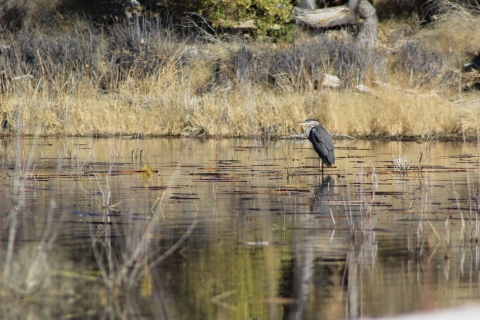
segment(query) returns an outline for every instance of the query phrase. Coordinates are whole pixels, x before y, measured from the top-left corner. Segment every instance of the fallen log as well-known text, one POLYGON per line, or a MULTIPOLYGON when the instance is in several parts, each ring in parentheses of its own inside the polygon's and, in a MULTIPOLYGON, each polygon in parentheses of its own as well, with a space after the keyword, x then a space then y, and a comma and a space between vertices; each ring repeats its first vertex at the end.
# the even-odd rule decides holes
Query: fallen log
POLYGON ((294 19, 297 25, 301 25, 306 26, 310 28, 329 28, 337 26, 352 24, 357 24, 357 19, 355 13, 351 9, 344 5, 330 8, 313 10, 304 9, 295 7, 293 10, 294 19))

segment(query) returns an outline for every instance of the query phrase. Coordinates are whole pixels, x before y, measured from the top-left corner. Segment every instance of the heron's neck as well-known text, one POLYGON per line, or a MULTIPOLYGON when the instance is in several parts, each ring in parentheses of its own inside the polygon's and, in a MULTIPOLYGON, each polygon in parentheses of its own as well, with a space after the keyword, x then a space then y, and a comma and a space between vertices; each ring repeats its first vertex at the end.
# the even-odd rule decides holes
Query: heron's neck
POLYGON ((311 130, 314 126, 315 125, 307 125, 305 128, 305 133, 307 138, 308 138, 311 130))

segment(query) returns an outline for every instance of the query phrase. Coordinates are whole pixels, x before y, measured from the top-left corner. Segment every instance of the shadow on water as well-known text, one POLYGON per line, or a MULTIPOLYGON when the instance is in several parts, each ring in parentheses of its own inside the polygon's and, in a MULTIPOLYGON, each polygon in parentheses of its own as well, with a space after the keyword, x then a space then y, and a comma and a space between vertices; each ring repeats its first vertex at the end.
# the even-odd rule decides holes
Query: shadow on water
POLYGON ((119 138, 103 139, 73 138, 3 139, 1 147, 0 217, 3 221, 0 236, 2 318, 54 318, 257 319, 330 319, 372 317, 435 309, 480 302, 478 269, 478 195, 480 177, 477 146, 473 144, 443 143, 336 141, 336 166, 326 169, 323 178, 319 173, 318 159, 307 141, 280 141, 165 139, 140 140, 119 138))

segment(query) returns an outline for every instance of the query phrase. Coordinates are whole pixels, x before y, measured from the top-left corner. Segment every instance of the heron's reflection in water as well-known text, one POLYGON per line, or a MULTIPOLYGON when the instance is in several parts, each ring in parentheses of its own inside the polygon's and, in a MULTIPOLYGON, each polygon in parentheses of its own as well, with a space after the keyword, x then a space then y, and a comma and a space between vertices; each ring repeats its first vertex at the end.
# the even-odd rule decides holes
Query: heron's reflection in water
POLYGON ((331 211, 330 205, 325 205, 325 202, 328 201, 334 200, 334 190, 335 180, 329 175, 322 178, 321 182, 316 186, 314 188, 314 195, 311 202, 309 203, 310 209, 310 213, 330 214, 330 209, 331 211))
POLYGON ((325 176, 313 189, 313 195, 308 205, 307 214, 297 217, 304 220, 305 224, 295 230, 293 237, 293 259, 290 272, 286 273, 285 277, 290 277, 290 293, 293 303, 286 307, 284 319, 304 319, 308 318, 333 319, 358 316, 358 283, 357 279, 358 269, 358 248, 350 233, 345 217, 345 207, 331 204, 340 201, 340 194, 335 192, 335 179, 331 176, 325 176), (316 314, 308 314, 314 310, 316 314), (322 304, 326 307, 318 307, 322 304))
MULTIPOLYGON (((288 307, 285 317, 287 319, 303 319, 305 315, 313 289, 314 283, 314 277, 324 277, 331 273, 327 270, 319 269, 315 267, 315 261, 318 257, 318 250, 317 246, 319 238, 318 230, 305 228, 307 229, 299 229, 295 231, 294 240, 294 247, 292 269, 294 270, 289 275, 294 278, 291 285, 292 289, 291 292, 294 303, 288 307)), ((335 180, 330 176, 325 176, 318 185, 314 187, 313 196, 309 204, 309 214, 306 219, 310 218, 312 214, 329 214, 330 207, 323 204, 326 200, 333 200, 335 180)), ((319 285, 328 285, 330 282, 329 278, 324 281, 319 279, 320 283, 325 282, 319 285)))

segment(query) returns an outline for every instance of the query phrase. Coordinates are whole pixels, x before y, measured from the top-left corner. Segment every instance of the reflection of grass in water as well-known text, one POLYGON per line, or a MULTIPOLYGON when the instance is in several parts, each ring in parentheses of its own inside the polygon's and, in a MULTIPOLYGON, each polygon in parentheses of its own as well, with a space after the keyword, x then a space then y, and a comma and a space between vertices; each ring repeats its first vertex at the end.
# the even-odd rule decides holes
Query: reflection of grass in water
MULTIPOLYGON (((275 300, 278 294, 277 285, 285 246, 250 247, 246 246, 237 249, 232 254, 232 249, 237 243, 222 243, 211 247, 210 253, 197 255, 194 248, 180 252, 178 250, 185 240, 190 237, 196 225, 196 220, 179 237, 175 243, 170 242, 166 251, 162 252, 152 248, 152 240, 176 228, 170 227, 167 232, 162 222, 165 215, 170 216, 171 212, 162 212, 162 199, 170 195, 163 193, 161 199, 155 203, 152 214, 149 205, 146 215, 150 218, 144 222, 117 224, 109 214, 110 202, 109 193, 114 193, 116 187, 108 176, 95 175, 91 178, 96 191, 101 189, 100 208, 104 208, 103 214, 98 216, 84 216, 90 227, 90 241, 83 242, 72 256, 62 249, 65 211, 56 211, 52 196, 50 213, 45 220, 40 242, 34 241, 28 245, 15 241, 21 218, 27 211, 23 200, 26 195, 25 183, 31 183, 19 173, 34 167, 35 159, 27 165, 17 164, 16 182, 19 192, 16 197, 18 211, 12 211, 10 229, 12 236, 9 242, 11 250, 3 251, 2 300, 7 306, 2 310, 4 316, 28 312, 39 313, 47 309, 47 317, 56 318, 69 314, 81 317, 107 315, 115 318, 123 315, 150 314, 172 318, 176 313, 169 301, 179 291, 181 296, 195 299, 192 306, 192 300, 180 299, 181 310, 191 310, 195 307, 198 313, 208 318, 224 313, 233 319, 244 319, 252 317, 265 318, 269 315, 270 305, 263 302, 267 298, 275 300), (171 292, 167 276, 157 266, 167 258, 192 266, 181 269, 195 280, 173 285, 177 291, 171 292), (145 309, 145 303, 151 303, 155 308, 145 309)), ((181 169, 181 162, 169 182, 174 186, 181 169)), ((221 238, 222 234, 212 229, 211 239, 221 238)), ((186 318, 192 315, 188 313, 179 312, 178 317, 186 318)), ((57 179, 51 177, 50 182, 54 185, 58 183, 57 179)), ((270 237, 262 232, 258 237, 270 237)), ((44 219, 43 215, 36 219, 44 219)))
MULTIPOLYGON (((36 222, 44 227, 41 234, 35 234, 34 224, 27 219, 31 214, 28 209, 28 191, 32 180, 24 172, 32 172, 35 167, 35 146, 38 140, 34 139, 31 153, 26 157, 17 156, 15 162, 15 168, 12 178, 13 182, 12 205, 8 219, 8 243, 5 251, 1 251, 2 260, 4 264, 0 278, 2 286, 0 292, 1 299, 4 303, 2 310, 2 317, 11 318, 21 314, 23 318, 36 317, 41 314, 48 318, 57 318, 69 313, 88 314, 101 308, 98 296, 98 292, 104 285, 100 278, 78 272, 85 266, 79 265, 65 257, 58 248, 58 238, 62 231, 63 222, 66 217, 62 212, 59 216, 54 196, 50 201, 47 211, 39 219, 46 219, 36 222), (23 230, 26 234, 26 240, 34 240, 16 243, 25 236, 19 233, 23 230)), ((23 155, 23 138, 16 138, 16 151, 17 155, 23 155)))
MULTIPOLYGON (((192 313, 203 319, 213 318, 220 314, 229 319, 257 319, 280 318, 279 309, 274 301, 278 298, 279 290, 278 284, 281 278, 285 262, 290 256, 288 247, 275 245, 243 246, 238 247, 234 237, 227 242, 219 242, 206 250, 197 251, 193 248, 186 252, 187 258, 177 257, 186 265, 183 269, 184 274, 183 281, 178 289, 180 296, 190 296, 193 301, 179 300, 179 310, 189 310, 188 314, 181 315, 187 320, 192 313)), ((272 235, 269 231, 268 234, 257 235, 262 240, 272 235)), ((218 235, 213 235, 211 239, 216 239, 218 235)), ((244 235, 238 234, 241 239, 244 235)))
MULTIPOLYGON (((414 291, 436 287, 427 282, 431 275, 447 280, 448 290, 439 290, 447 302, 451 291, 464 290, 468 279, 459 280, 460 271, 468 271, 469 259, 469 247, 464 245, 452 253, 450 266, 442 260, 442 247, 427 221, 423 222, 421 231, 417 232, 420 222, 410 222, 409 236, 400 244, 394 241, 398 231, 383 234, 377 239, 368 219, 375 218, 377 208, 373 204, 373 195, 369 190, 376 181, 374 174, 382 169, 375 168, 373 161, 362 165, 360 161, 360 166, 355 172, 355 184, 350 186, 352 210, 361 207, 362 216, 358 218, 355 232, 360 236, 350 239, 346 236, 338 239, 342 227, 335 231, 329 219, 324 220, 320 229, 312 232, 283 228, 281 237, 274 229, 260 228, 256 218, 249 220, 238 217, 231 222, 247 225, 233 225, 227 230, 205 226, 206 237, 189 235, 189 245, 168 255, 170 275, 161 272, 163 268, 145 269, 163 255, 151 247, 151 239, 162 236, 169 228, 164 217, 176 219, 177 212, 159 212, 158 201, 151 216, 153 222, 117 224, 106 215, 99 218, 91 217, 91 242, 79 252, 90 252, 95 247, 96 257, 86 261, 67 262, 60 252, 61 242, 53 235, 65 226, 53 219, 45 232, 45 245, 39 250, 36 242, 22 254, 13 253, 9 259, 10 270, 6 273, 16 286, 4 282, 2 300, 14 299, 7 307, 33 310, 42 304, 50 309, 54 316, 73 313, 99 315, 102 311, 119 317, 123 314, 155 313, 144 304, 163 304, 169 317, 188 318, 191 311, 205 318, 220 316, 227 318, 267 318, 282 308, 275 304, 281 275, 285 268, 283 260, 291 258, 289 243, 292 231, 300 234, 298 254, 310 246, 320 251, 311 267, 317 277, 324 270, 338 277, 334 286, 317 278, 311 279, 310 311, 315 305, 325 301, 324 310, 338 306, 341 318, 345 299, 354 294, 354 279, 358 290, 370 300, 388 303, 391 309, 400 312, 402 297, 413 305, 414 291), (270 239, 271 245, 263 247, 237 246, 245 240, 255 243, 270 239), (178 313, 170 313, 168 299, 177 299, 178 313), (462 253, 466 258, 465 269, 460 270, 459 263, 462 253), (105 219, 101 230, 95 228, 96 222, 105 219), (382 250, 379 265, 376 260, 378 247, 382 250), (337 258, 330 261, 322 261, 328 254, 337 258), (449 279, 444 279, 442 266, 448 271, 449 279), (396 297, 391 301, 385 301, 386 296, 396 297), (375 283, 375 290, 368 289, 371 283, 375 283), (82 270, 94 270, 87 275, 82 270), (397 281, 398 286, 392 286, 391 281, 397 281), (264 298, 275 302, 266 304, 264 298), (393 269, 396 273, 393 278, 390 273, 393 269), (163 293, 166 299, 157 298, 163 293), (63 304, 57 307, 59 299, 63 304), (92 304, 89 299, 96 299, 92 304)), ((166 240, 168 248, 174 248, 174 241, 186 234, 187 225, 166 240)), ((302 203, 303 196, 296 197, 278 197, 279 200, 302 203)), ((303 216, 284 215, 277 220, 279 226, 281 220, 301 220, 303 216)), ((442 237, 442 223, 431 222, 437 233, 442 237)), ((310 217, 305 225, 309 229, 320 218, 310 217)), ((418 202, 419 192, 428 192, 426 185, 423 190, 415 190, 413 201, 418 202)), ((20 223, 23 209, 19 207, 18 218, 20 223)), ((425 203, 421 202, 417 207, 424 211, 425 203)), ((33 168, 34 160, 31 165, 17 166, 23 168, 33 168)), ((114 183, 109 183, 113 194, 116 187, 114 183)), ((460 228, 451 228, 452 236, 460 228)), ((21 184, 24 178, 19 178, 17 183, 21 184)), ((183 147, 188 150, 188 140, 183 147)), ((23 197, 19 193, 17 202, 23 197)))
MULTIPOLYGON (((55 192, 49 201, 48 212, 37 214, 38 223, 31 225, 32 221, 24 220, 32 214, 27 210, 30 203, 28 197, 29 186, 34 182, 30 178, 35 167, 35 146, 39 142, 35 138, 32 143, 33 147, 27 159, 18 156, 15 161, 15 171, 12 176, 13 182, 13 205, 9 215, 8 240, 5 251, 1 251, 3 268, 0 274, 2 302, 6 303, 2 315, 8 317, 26 311, 35 313, 43 309, 48 309, 47 318, 57 318, 69 314, 81 316, 99 316, 105 313, 116 318, 126 314, 139 314, 153 310, 143 310, 144 299, 153 299, 153 278, 151 271, 180 247, 190 235, 197 223, 195 220, 177 241, 161 254, 155 249, 151 249, 151 239, 161 231, 161 199, 152 215, 148 206, 145 222, 118 224, 110 217, 110 206, 110 197, 116 186, 111 184, 111 176, 105 175, 105 182, 99 180, 104 178, 95 174, 92 179, 96 181, 101 194, 101 206, 103 213, 98 216, 86 217, 90 232, 90 243, 83 243, 75 254, 63 249, 64 244, 67 248, 70 240, 58 239, 62 236, 74 236, 65 234, 64 223, 71 212, 62 208, 58 210, 55 197, 61 195, 61 188, 54 188, 55 192), (18 242, 25 236, 18 233, 25 227, 26 237, 31 243, 18 242), (39 225, 43 227, 39 235, 35 233, 39 225)), ((142 173, 145 183, 152 179, 153 173, 147 166, 142 173)), ((23 138, 16 138, 18 155, 23 149, 23 138)), ((50 179, 51 186, 58 186, 60 180, 53 175, 50 179)), ((55 173, 62 175, 61 157, 55 173)), ((162 287, 155 290, 155 294, 165 296, 162 287)), ((168 318, 168 307, 160 303, 159 308, 163 308, 168 318)), ((80 224, 77 228, 85 228, 80 224)), ((79 244, 72 239, 74 244, 79 244)))
MULTIPOLYGON (((99 295, 105 286, 100 277, 83 274, 81 270, 87 270, 87 266, 70 260, 56 249, 57 244, 53 243, 50 250, 38 249, 38 242, 24 243, 10 260, 5 262, 10 265, 10 271, 2 276, 2 287, 0 291, 0 297, 3 302, 2 313, 2 318, 14 318, 18 316, 25 318, 32 317, 61 318, 68 314, 76 314, 80 316, 88 315, 92 316, 99 315, 106 306, 99 295)), ((2 253, 2 261, 6 261, 2 253)))
MULTIPOLYGON (((375 256, 378 260, 371 266, 375 269, 363 268, 358 269, 370 280, 368 286, 374 285, 375 290, 362 290, 362 301, 382 301, 392 313, 399 313, 407 303, 423 307, 433 304, 448 307, 464 303, 456 300, 462 295, 469 296, 472 287, 477 291, 478 281, 476 254, 477 249, 475 232, 477 212, 474 199, 470 197, 466 205, 471 215, 462 217, 465 206, 459 193, 456 194, 459 215, 452 220, 452 212, 430 212, 432 205, 429 196, 431 192, 432 177, 427 174, 408 178, 409 181, 418 180, 418 185, 414 185, 410 207, 411 211, 408 216, 403 213, 398 216, 398 230, 395 226, 391 231, 370 233, 372 243, 367 238, 355 239, 358 252, 358 263, 364 262, 369 244, 374 247, 375 256), (419 297, 414 291, 422 291, 421 297, 422 301, 419 305, 413 301, 419 297), (396 301, 403 301, 400 307, 396 301), (457 295, 451 292, 462 293, 457 295), (443 288, 438 290, 433 288, 443 288)), ((465 191, 470 196, 476 188, 471 185, 479 183, 477 176, 474 183, 468 181, 473 179, 467 177, 467 186, 471 190, 456 190, 465 196, 465 191)), ((368 229, 374 225, 368 225, 367 220, 363 219, 362 224, 356 231, 368 235, 368 229)), ((379 220, 395 213, 387 209, 382 217, 380 208, 373 208, 379 220)), ((364 182, 363 173, 366 166, 361 170, 357 169, 357 175, 360 179, 360 191, 364 182)), ((467 174, 477 171, 466 170, 467 174)), ((357 192, 362 198, 363 192, 357 192)), ((466 161, 467 167, 472 163, 466 161)), ((371 173, 376 172, 373 167, 371 173)))
MULTIPOLYGON (((63 250, 64 221, 67 214, 64 210, 56 211, 52 195, 51 210, 45 220, 40 242, 34 241, 27 246, 15 240, 22 216, 27 213, 25 205, 26 185, 31 182, 20 173, 34 168, 35 159, 22 166, 19 160, 15 177, 18 193, 15 200, 19 203, 11 216, 9 249, 3 252, 2 301, 9 304, 3 310, 5 316, 27 312, 38 313, 48 308, 48 317, 57 318, 65 315, 122 317, 126 314, 152 314, 159 317, 163 314, 167 319, 175 316, 177 307, 168 302, 180 292, 181 297, 192 297, 195 301, 180 299, 180 310, 193 310, 209 319, 221 313, 233 319, 267 318, 273 308, 264 299, 276 300, 278 293, 277 285, 285 246, 249 247, 239 247, 232 254, 232 248, 238 243, 221 243, 217 246, 212 246, 209 253, 198 256, 193 248, 179 252, 180 247, 192 234, 197 222, 193 222, 174 242, 169 238, 167 251, 160 252, 152 247, 152 240, 176 228, 163 226, 164 217, 170 217, 171 213, 162 209, 162 201, 171 191, 167 189, 153 207, 145 205, 147 221, 117 224, 110 214, 110 194, 114 194, 116 187, 109 176, 94 175, 91 179, 96 190, 100 190, 99 205, 105 211, 99 216, 83 216, 89 226, 90 241, 83 242, 74 255, 63 250), (192 264, 189 268, 181 268, 192 281, 170 284, 161 268, 157 268, 166 258, 173 259, 173 263, 192 264), (157 306, 145 309, 145 303, 157 306), (175 292, 169 290, 170 286, 174 286, 175 292)), ((180 162, 169 181, 170 186, 174 185, 181 170, 180 162)), ((215 239, 223 237, 213 229, 211 237, 215 239)), ((192 314, 179 312, 177 317, 186 318, 192 314)), ((145 181, 152 177, 148 175, 148 168, 144 168, 145 181)), ((52 177, 49 181, 54 185, 60 181, 52 177)), ((262 232, 261 238, 272 238, 262 232)), ((182 146, 187 150, 188 142, 182 146)), ((36 219, 45 219, 42 215, 36 219)), ((275 304, 273 309, 279 311, 275 304)), ((150 204, 152 199, 146 199, 150 204)))
POLYGON ((465 168, 466 180, 467 194, 465 195, 460 194, 456 189, 456 184, 462 184, 462 182, 457 182, 452 179, 452 191, 456 200, 457 207, 461 220, 461 234, 466 244, 474 242, 478 244, 479 238, 480 226, 478 221, 479 217, 479 198, 480 196, 479 189, 480 174, 478 168, 479 165, 478 156, 479 141, 477 137, 477 154, 475 155, 476 161, 473 165, 474 170, 471 170, 472 166, 466 151, 466 143, 465 139, 466 135, 465 131, 463 131, 464 142, 463 140, 464 149, 463 153, 465 156, 465 168), (464 216, 464 211, 466 211, 466 216, 464 216))

